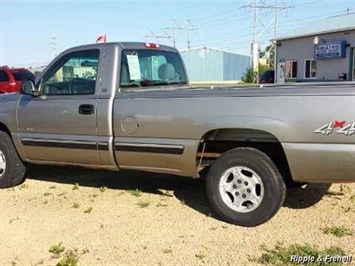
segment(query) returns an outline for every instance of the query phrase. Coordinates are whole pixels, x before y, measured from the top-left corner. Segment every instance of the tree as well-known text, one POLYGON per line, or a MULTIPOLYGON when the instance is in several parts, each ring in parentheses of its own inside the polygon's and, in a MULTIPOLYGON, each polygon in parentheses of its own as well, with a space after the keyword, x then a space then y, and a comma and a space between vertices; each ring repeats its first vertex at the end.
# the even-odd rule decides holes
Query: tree
MULTIPOLYGON (((254 83, 256 79, 257 73, 253 71, 253 69, 251 66, 247 71, 242 78, 242 81, 246 83, 254 83)), ((269 69, 268 66, 259 64, 259 68, 258 66, 259 72, 259 76, 261 76, 265 71, 269 69)))
POLYGON ((259 53, 259 57, 263 59, 266 59, 267 63, 269 69, 274 69, 274 64, 275 48, 274 44, 270 44, 264 49, 266 50, 260 50, 259 53))

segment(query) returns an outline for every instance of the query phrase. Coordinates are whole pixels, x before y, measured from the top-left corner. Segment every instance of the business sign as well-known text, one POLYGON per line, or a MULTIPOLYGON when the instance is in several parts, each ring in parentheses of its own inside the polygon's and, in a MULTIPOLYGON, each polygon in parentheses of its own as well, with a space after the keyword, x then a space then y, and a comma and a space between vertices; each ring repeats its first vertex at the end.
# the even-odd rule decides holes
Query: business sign
POLYGON ((315 45, 315 59, 329 59, 344 58, 346 54, 345 52, 346 50, 346 41, 338 41, 334 42, 328 42, 315 45))

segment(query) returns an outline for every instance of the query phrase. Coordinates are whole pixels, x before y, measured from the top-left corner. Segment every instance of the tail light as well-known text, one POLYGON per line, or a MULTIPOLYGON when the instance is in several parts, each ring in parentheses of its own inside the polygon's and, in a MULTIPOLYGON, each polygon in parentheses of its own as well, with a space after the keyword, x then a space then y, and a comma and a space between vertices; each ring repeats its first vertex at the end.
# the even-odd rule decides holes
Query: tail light
POLYGON ((159 44, 151 43, 144 43, 144 46, 147 48, 153 48, 154 49, 159 48, 159 44))

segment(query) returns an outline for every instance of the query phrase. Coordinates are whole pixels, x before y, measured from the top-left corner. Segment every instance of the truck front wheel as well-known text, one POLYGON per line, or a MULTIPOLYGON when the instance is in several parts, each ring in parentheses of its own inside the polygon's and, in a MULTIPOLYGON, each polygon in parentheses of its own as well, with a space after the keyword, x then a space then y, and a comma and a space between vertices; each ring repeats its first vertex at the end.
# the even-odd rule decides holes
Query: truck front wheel
POLYGON ((225 221, 237 225, 250 227, 259 225, 267 221, 273 217, 282 205, 285 197, 286 189, 284 181, 275 165, 269 157, 260 151, 252 148, 237 148, 227 152, 217 159, 210 169, 207 175, 206 186, 208 198, 215 213, 225 221))
POLYGON ((26 167, 18 156, 11 139, 7 133, 0 131, 0 188, 5 188, 15 186, 19 184, 23 181, 25 175, 26 167))

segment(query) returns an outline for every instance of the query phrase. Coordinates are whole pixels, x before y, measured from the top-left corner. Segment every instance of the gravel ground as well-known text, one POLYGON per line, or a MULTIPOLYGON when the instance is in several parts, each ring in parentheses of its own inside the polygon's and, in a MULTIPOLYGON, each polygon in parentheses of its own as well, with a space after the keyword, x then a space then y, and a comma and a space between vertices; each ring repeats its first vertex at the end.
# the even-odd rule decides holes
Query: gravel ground
POLYGON ((355 204, 350 197, 355 195, 355 184, 340 184, 334 185, 314 184, 298 189, 289 190, 284 204, 279 212, 271 221, 255 228, 244 228, 225 223, 212 215, 207 202, 203 181, 180 177, 130 171, 117 173, 37 166, 30 167, 27 182, 17 187, 0 191, 0 265, 56 265, 60 259, 53 257, 49 250, 52 245, 61 243, 67 250, 76 250, 80 254, 79 265, 257 265, 251 260, 263 254, 262 245, 272 248, 279 242, 286 244, 307 244, 316 245, 321 249, 336 246, 344 249, 355 260, 355 204), (323 233, 323 228, 335 225, 344 226, 354 231, 353 235, 340 238, 323 233))

